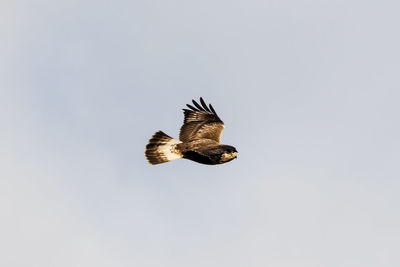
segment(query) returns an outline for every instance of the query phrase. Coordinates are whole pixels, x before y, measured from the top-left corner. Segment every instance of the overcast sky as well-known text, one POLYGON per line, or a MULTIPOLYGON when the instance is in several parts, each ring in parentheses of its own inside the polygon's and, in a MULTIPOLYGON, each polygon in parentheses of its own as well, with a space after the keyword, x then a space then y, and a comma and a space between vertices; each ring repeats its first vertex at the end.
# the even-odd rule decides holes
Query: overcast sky
POLYGON ((208 0, 196 1, 94 1, 70 0, 9 1, 0 2, 0 166, 0 265, 10 267, 82 266, 195 267, 213 266, 336 267, 400 266, 400 179, 399 162, 400 66, 399 3, 395 1, 319 1, 315 0, 247 1, 208 0), (182 107, 201 96, 213 105, 226 126, 221 141, 237 147, 238 159, 220 166, 207 166, 183 159, 153 167, 144 159, 144 147, 153 133, 159 129, 176 138, 183 120, 182 107))

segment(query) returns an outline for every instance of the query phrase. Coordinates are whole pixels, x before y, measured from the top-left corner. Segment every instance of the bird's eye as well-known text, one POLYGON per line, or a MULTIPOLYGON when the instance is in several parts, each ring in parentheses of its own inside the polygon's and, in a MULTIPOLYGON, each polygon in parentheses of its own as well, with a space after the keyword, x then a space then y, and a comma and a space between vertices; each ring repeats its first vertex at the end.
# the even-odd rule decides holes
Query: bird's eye
POLYGON ((230 153, 232 152, 231 149, 227 149, 227 152, 230 153))

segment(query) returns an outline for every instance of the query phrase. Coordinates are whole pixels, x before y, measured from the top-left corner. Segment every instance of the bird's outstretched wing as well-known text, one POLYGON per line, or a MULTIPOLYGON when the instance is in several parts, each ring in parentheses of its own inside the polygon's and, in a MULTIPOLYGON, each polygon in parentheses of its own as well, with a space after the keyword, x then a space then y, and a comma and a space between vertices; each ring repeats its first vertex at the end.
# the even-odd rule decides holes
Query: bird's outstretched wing
POLYGON ((223 121, 219 118, 211 104, 207 106, 203 99, 200 96, 200 101, 201 105, 196 102, 197 101, 191 100, 194 106, 187 104, 188 109, 184 109, 184 123, 180 130, 180 134, 179 138, 182 142, 186 142, 199 139, 210 139, 215 141, 220 142, 220 137, 224 127, 223 121))

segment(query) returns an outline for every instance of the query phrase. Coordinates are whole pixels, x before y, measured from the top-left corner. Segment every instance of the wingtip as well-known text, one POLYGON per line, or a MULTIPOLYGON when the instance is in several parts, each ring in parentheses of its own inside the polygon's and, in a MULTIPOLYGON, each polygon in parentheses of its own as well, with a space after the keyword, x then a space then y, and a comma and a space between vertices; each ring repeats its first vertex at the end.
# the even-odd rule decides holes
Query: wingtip
POLYGON ((210 110, 202 97, 200 97, 200 101, 202 106, 206 111, 210 112, 210 110))
POLYGON ((217 114, 215 110, 211 104, 210 102, 209 107, 213 114, 214 113, 216 116, 217 114))
MULTIPOLYGON (((212 105, 211 106, 211 102, 208 106, 203 98, 204 97, 200 97, 200 105, 196 100, 192 99, 192 102, 194 106, 190 105, 191 104, 186 104, 186 106, 190 109, 194 111, 204 111, 208 112, 213 113, 216 115, 216 113, 212 105)), ((185 110, 184 108, 183 110, 185 110)))
POLYGON ((204 111, 204 108, 200 105, 194 100, 192 100, 192 102, 196 107, 198 110, 204 111))
POLYGON ((187 107, 192 110, 194 111, 198 110, 196 108, 189 104, 186 104, 187 107))

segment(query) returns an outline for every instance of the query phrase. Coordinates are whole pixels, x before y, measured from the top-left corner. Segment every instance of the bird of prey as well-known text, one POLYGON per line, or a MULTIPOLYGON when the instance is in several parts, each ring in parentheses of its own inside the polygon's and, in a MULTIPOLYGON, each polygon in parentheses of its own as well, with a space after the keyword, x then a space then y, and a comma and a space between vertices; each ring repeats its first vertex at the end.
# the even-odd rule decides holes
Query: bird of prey
POLYGON ((229 162, 237 157, 237 150, 234 146, 220 144, 220 137, 224 127, 224 123, 218 116, 211 104, 207 105, 200 96, 200 104, 192 100, 194 106, 187 104, 188 109, 183 109, 184 113, 184 122, 180 130, 179 140, 173 138, 161 131, 156 132, 149 141, 146 147, 145 154, 148 162, 153 165, 167 162, 181 158, 189 159, 202 164, 214 165, 229 162))

